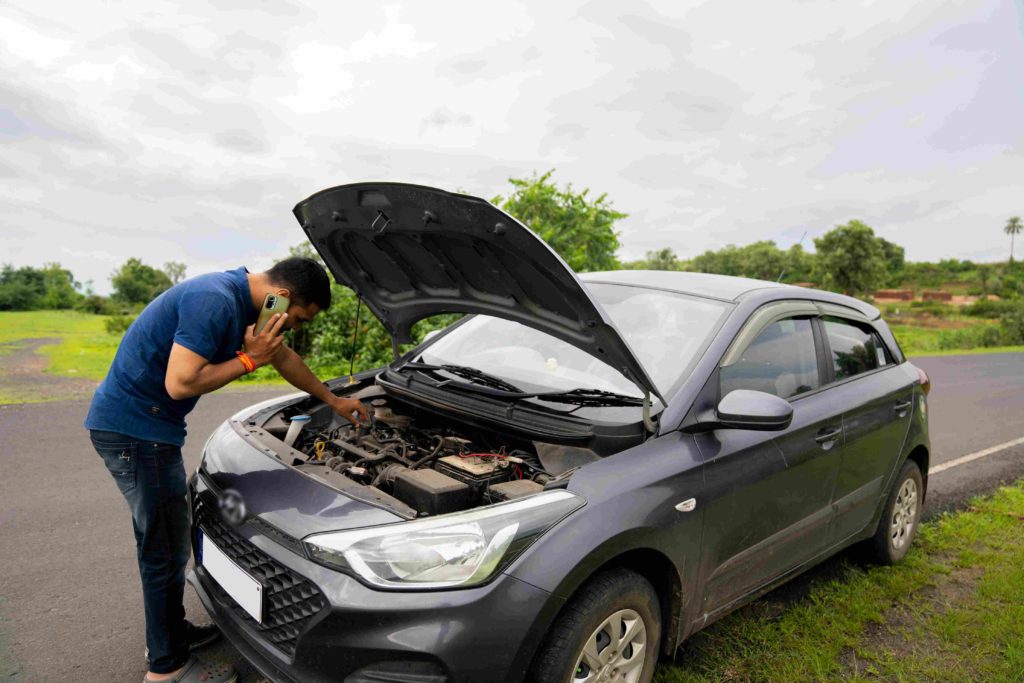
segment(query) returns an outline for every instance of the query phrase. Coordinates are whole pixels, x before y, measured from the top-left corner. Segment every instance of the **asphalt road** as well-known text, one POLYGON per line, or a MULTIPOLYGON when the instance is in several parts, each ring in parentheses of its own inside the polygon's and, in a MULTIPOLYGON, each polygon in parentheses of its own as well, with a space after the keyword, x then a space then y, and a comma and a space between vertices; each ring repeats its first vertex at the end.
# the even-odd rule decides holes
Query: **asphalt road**
MULTIPOLYGON (((70 680, 139 681, 145 673, 143 612, 130 518, 126 506, 81 427, 88 401, 70 401, 36 405, 0 406, 0 662, 0 679, 13 682, 70 680)), ((919 359, 918 364, 932 377, 933 387, 929 401, 933 467, 970 453, 1024 436, 1024 353, 919 359)), ((1024 445, 1020 445, 935 475, 930 483, 926 516, 959 505, 969 497, 1024 475, 1024 445)), ((187 470, 197 467, 202 445, 215 426, 235 411, 281 392, 237 391, 205 396, 189 419, 189 433, 184 452, 187 470)), ((223 644, 204 650, 203 657, 236 663, 244 683, 261 680, 230 646, 223 644)), ((209 621, 192 589, 186 588, 186 611, 197 622, 209 621)), ((799 580, 771 595, 800 593, 799 580)), ((831 571, 827 565, 811 574, 831 571)))

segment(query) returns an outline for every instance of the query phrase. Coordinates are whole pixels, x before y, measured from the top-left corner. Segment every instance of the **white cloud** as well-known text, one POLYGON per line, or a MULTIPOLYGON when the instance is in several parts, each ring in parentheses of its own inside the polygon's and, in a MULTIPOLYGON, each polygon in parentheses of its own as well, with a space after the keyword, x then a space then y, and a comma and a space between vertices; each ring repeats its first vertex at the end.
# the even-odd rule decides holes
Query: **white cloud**
POLYGON ((0 53, 0 261, 36 264, 56 259, 103 290, 112 267, 133 254, 151 263, 185 260, 191 274, 245 262, 261 268, 302 238, 289 212, 293 203, 326 186, 364 179, 408 180, 488 196, 508 190, 506 177, 557 168, 556 180, 606 193, 630 217, 620 224, 625 259, 668 245, 684 257, 726 244, 772 239, 786 245, 858 216, 907 248, 909 259, 1006 257, 1001 225, 1024 210, 1019 169, 1024 150, 1024 99, 1018 67, 1024 60, 1019 6, 986 0, 939 3, 751 3, 738 7, 717 2, 457 3, 266 5, 240 10, 142 0, 111 10, 101 3, 72 3, 53 13, 38 3, 6 2, 0 13, 6 49, 0 53))

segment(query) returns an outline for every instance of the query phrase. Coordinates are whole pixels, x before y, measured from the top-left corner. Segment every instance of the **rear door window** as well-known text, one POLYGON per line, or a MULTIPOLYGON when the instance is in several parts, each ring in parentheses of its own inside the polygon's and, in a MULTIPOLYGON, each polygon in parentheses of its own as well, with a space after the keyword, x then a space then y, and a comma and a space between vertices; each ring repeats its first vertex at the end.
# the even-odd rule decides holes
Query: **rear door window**
POLYGON ((820 385, 814 337, 810 318, 787 318, 771 324, 762 331, 735 363, 721 368, 721 397, 736 389, 746 389, 760 391, 788 398, 816 389, 820 385))
POLYGON ((831 351, 831 358, 836 380, 840 380, 879 368, 892 363, 876 332, 842 319, 827 316, 822 318, 824 329, 831 351))

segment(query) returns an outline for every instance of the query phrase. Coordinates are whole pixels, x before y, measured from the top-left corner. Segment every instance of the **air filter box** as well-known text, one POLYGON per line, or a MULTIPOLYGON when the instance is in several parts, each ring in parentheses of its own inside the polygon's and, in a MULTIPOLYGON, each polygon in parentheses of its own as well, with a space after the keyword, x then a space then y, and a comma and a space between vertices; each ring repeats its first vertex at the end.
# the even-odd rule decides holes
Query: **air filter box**
POLYGON ((431 515, 441 514, 466 509, 472 505, 472 491, 468 485, 432 469, 407 469, 397 474, 395 478, 393 496, 421 513, 427 513, 431 515))

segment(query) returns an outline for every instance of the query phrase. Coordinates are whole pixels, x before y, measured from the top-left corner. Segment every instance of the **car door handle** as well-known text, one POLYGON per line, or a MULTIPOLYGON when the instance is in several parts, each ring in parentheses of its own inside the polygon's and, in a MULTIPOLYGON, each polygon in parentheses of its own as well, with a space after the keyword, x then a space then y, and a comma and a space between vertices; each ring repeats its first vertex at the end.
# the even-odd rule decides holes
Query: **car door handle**
POLYGON ((912 401, 903 401, 895 404, 893 408, 895 413, 901 418, 904 417, 912 405, 912 401))
POLYGON ((842 428, 832 428, 834 429, 820 431, 815 437, 815 441, 820 444, 825 448, 830 448, 834 441, 836 441, 842 433, 842 428))

